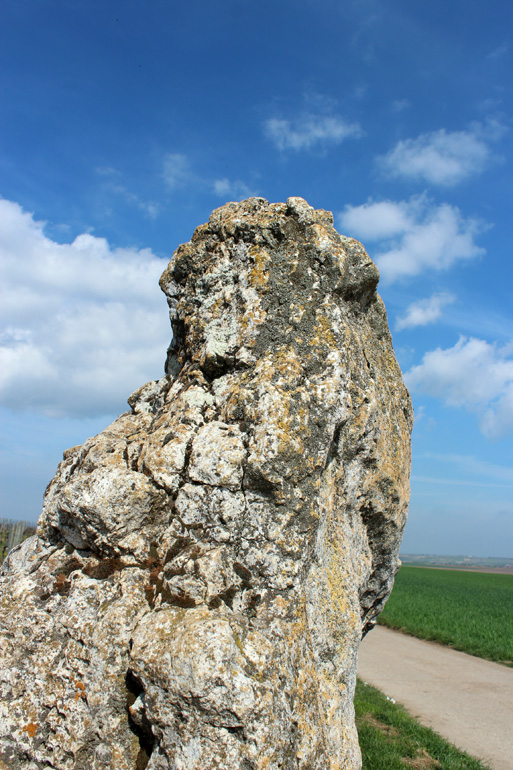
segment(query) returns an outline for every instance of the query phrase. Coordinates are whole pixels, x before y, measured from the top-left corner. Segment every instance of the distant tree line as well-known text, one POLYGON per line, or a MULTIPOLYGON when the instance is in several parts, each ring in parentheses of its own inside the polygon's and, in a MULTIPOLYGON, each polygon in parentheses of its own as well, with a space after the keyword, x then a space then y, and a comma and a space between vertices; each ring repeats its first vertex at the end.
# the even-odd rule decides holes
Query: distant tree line
POLYGON ((0 519, 0 563, 4 563, 3 562, 10 550, 35 533, 35 526, 24 521, 16 521, 5 519, 0 519))

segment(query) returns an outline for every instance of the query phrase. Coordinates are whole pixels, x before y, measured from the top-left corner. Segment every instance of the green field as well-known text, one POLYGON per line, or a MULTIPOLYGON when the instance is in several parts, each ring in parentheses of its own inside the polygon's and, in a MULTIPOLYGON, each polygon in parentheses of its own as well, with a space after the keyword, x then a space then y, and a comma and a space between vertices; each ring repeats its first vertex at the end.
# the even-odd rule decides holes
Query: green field
POLYGON ((400 706, 395 704, 376 689, 358 680, 355 695, 355 714, 362 757, 362 770, 403 770, 407 768, 421 768, 425 770, 434 770, 439 767, 445 770, 482 770, 487 766, 454 747, 428 728, 422 726, 400 706))
POLYGON ((513 575, 424 568, 403 565, 397 575, 393 591, 378 622, 389 627, 399 629, 421 638, 437 641, 474 655, 503 663, 507 665, 513 665, 513 575))

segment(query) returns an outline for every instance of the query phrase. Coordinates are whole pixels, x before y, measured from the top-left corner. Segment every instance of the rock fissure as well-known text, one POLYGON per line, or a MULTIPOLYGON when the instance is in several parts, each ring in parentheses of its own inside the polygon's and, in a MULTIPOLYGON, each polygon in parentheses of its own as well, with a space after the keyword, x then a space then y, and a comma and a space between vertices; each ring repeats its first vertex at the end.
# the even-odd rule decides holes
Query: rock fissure
POLYGON ((145 384, 128 398, 130 409, 100 434, 67 451, 47 491, 36 536, 11 553, 2 572, 1 634, 6 643, 0 666, 6 706, 0 705, 0 752, 9 753, 13 770, 50 765, 62 770, 109 767, 119 770, 238 770, 358 770, 360 759, 352 706, 359 640, 373 624, 391 589, 407 510, 412 410, 395 358, 383 305, 376 291, 379 274, 360 243, 335 232, 332 216, 295 197, 280 205, 253 198, 218 209, 174 254, 159 283, 167 298, 173 335, 161 380, 145 384), (50 738, 36 727, 47 721, 50 738))
POLYGON ((126 674, 125 681, 127 693, 126 708, 129 729, 136 737, 139 744, 139 750, 136 756, 134 770, 145 770, 149 763, 156 743, 156 739, 152 731, 151 726, 145 714, 144 695, 144 688, 140 680, 136 677, 131 669, 128 669, 126 674))

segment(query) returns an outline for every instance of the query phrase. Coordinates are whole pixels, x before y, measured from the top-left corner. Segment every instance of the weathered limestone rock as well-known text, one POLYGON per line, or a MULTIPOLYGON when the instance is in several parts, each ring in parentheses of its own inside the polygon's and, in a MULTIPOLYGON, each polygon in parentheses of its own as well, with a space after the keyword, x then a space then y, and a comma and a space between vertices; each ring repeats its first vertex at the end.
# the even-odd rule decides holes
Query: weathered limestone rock
POLYGON ((129 400, 130 410, 97 436, 67 451, 47 491, 37 534, 10 555, 2 577, 0 767, 15 769, 209 770, 328 770, 361 767, 352 706, 359 640, 380 611, 392 587, 409 495, 411 404, 393 353, 384 307, 376 291, 379 273, 359 242, 336 233, 330 213, 315 210, 299 197, 280 205, 254 198, 218 209, 174 255, 160 282, 169 302, 174 338, 162 380, 142 386, 129 400))

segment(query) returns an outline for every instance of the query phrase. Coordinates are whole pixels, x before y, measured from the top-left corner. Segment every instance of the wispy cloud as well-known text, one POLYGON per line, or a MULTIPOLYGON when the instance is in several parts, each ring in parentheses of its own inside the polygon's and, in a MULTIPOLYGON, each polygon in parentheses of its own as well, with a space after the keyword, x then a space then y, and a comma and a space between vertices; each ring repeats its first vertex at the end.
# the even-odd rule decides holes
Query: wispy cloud
POLYGON ((316 145, 325 146, 331 144, 340 144, 344 139, 363 135, 359 124, 349 122, 338 116, 306 114, 292 121, 279 118, 271 118, 264 122, 264 133, 274 144, 280 150, 307 150, 316 145))
POLYGON ((499 346, 481 339, 461 337, 454 347, 446 349, 438 348, 425 354, 421 364, 410 369, 405 376, 406 383, 413 392, 418 392, 442 399, 447 406, 464 408, 478 416, 481 432, 489 438, 498 438, 513 430, 513 344, 499 346))
POLYGON ((368 92, 369 87, 367 83, 362 83, 354 87, 352 94, 354 99, 359 100, 364 99, 368 92))
POLYGON ((384 174, 388 177, 418 180, 441 186, 452 186, 485 169, 493 157, 489 145, 497 136, 498 125, 494 122, 485 125, 477 124, 467 130, 453 132, 442 129, 400 141, 386 154, 378 158, 377 163, 384 174))
POLYGON ((491 482, 475 481, 467 479, 461 479, 437 477, 412 474, 411 481, 417 483, 423 483, 428 485, 435 490, 440 485, 470 487, 499 489, 510 488, 512 484, 506 483, 495 483, 491 482))
POLYGON ((405 315, 397 319, 396 328, 399 331, 408 328, 412 328, 420 326, 425 326, 438 320, 442 315, 443 308, 447 305, 455 301, 455 296, 447 292, 434 293, 431 297, 419 300, 412 303, 406 309, 405 315))
POLYGON ((458 208, 445 203, 436 206, 425 195, 413 196, 408 201, 395 201, 368 202, 359 206, 347 206, 338 218, 340 228, 347 234, 365 241, 378 241, 378 247, 375 259, 384 281, 391 282, 398 279, 415 276, 427 270, 446 270, 459 261, 469 259, 483 254, 485 250, 476 245, 474 240, 477 234, 486 228, 484 224, 474 219, 464 219, 458 208))
POLYGON ((444 465, 450 464, 455 466, 465 473, 473 477, 484 477, 506 482, 513 484, 513 468, 486 461, 471 455, 452 454, 440 453, 426 453, 417 458, 439 461, 444 465))
POLYGON ((128 189, 125 185, 119 184, 112 184, 108 187, 112 192, 116 193, 123 197, 128 203, 135 205, 138 209, 142 211, 144 215, 153 220, 157 218, 161 210, 160 204, 152 201, 146 201, 142 199, 137 195, 128 189))
POLYGON ((96 174, 107 177, 117 177, 121 176, 121 172, 111 166, 99 166, 94 169, 96 174))
POLYGON ((160 214, 161 208, 160 204, 150 201, 144 201, 138 200, 137 204, 140 209, 151 219, 156 219, 159 214, 160 214))
POLYGON ((222 178, 214 181, 213 187, 215 194, 224 199, 227 200, 239 201, 252 196, 256 195, 256 192, 243 182, 239 180, 230 180, 227 178, 222 178))
POLYGON ((147 217, 152 220, 156 219, 161 210, 161 205, 153 201, 148 201, 143 199, 138 195, 132 191, 124 184, 120 180, 122 176, 121 172, 112 167, 96 167, 95 172, 105 180, 102 184, 103 189, 110 193, 118 195, 128 203, 138 208, 147 217))
POLYGON ((477 103, 477 108, 482 112, 488 114, 497 111, 500 107, 503 101, 501 97, 495 96, 491 97, 488 97, 482 100, 477 103))
POLYGON ((212 180, 198 172, 194 169, 186 155, 181 153, 169 153, 164 156, 163 167, 163 177, 169 189, 180 189, 192 184, 198 189, 211 192, 216 196, 228 200, 238 201, 256 195, 256 191, 240 179, 230 179, 225 177, 212 180))
POLYGON ((509 53, 509 48, 508 43, 504 42, 494 49, 488 54, 486 58, 493 60, 501 59, 509 53))
POLYGON ((397 99, 392 102, 391 109, 392 111, 397 113, 402 112, 407 109, 410 105, 410 101, 404 98, 402 99, 397 99))
POLYGON ((3 224, 0 243, 3 267, 0 346, 0 402, 11 409, 33 411, 52 416, 88 417, 120 411, 130 391, 148 380, 162 376, 166 348, 171 335, 165 300, 158 287, 158 279, 166 264, 148 249, 113 249, 105 239, 86 233, 81 234, 70 243, 56 243, 44 234, 44 223, 36 221, 16 203, 0 199, 0 215, 3 224))
POLYGON ((187 183, 191 178, 192 174, 190 164, 187 156, 181 153, 166 153, 163 165, 163 177, 165 182, 168 187, 173 188, 179 187, 187 183))
POLYGON ((457 308, 453 308, 447 322, 460 333, 469 336, 483 336, 489 339, 494 339, 503 344, 513 337, 513 318, 506 308, 502 308, 498 305, 492 309, 486 302, 486 298, 481 296, 479 290, 470 302, 460 303, 457 308))

